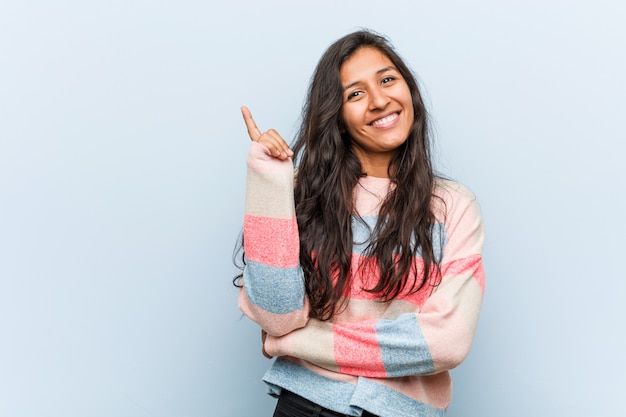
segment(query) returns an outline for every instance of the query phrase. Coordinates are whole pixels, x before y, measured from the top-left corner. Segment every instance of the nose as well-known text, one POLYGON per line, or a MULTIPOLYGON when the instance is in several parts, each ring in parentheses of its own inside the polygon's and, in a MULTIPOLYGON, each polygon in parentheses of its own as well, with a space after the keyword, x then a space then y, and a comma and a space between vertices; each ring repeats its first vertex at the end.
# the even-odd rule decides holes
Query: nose
POLYGON ((390 101, 389 98, 381 88, 377 87, 370 90, 369 93, 369 106, 370 110, 375 110, 384 109, 390 101))

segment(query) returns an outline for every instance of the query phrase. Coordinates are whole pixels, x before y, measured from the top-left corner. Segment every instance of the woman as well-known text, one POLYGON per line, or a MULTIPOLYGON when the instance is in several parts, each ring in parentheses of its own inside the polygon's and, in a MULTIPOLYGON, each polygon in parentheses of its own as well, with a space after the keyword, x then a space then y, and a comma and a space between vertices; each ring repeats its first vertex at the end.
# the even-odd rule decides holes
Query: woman
POLYGON ((473 195, 460 184, 434 176, 431 162, 427 114, 414 76, 384 37, 363 29, 339 39, 324 53, 314 73, 303 112, 303 121, 292 151, 276 130, 260 131, 247 107, 241 109, 252 144, 249 152, 244 237, 244 271, 238 278, 240 310, 262 327, 264 355, 277 358, 263 378, 278 402, 274 416, 356 416, 405 417, 443 415, 451 399, 450 371, 468 355, 478 318, 484 289, 482 261, 483 231, 479 208, 473 195))

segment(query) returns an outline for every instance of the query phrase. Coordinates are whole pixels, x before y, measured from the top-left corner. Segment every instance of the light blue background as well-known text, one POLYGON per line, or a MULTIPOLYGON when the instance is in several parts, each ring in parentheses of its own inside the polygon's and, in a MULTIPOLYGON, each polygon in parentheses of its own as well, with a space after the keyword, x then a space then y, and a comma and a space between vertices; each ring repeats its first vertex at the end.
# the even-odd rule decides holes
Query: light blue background
POLYGON ((82 416, 150 417, 269 417, 274 403, 259 380, 270 362, 261 356, 259 330, 237 311, 231 258, 242 221, 247 137, 238 106, 249 105, 261 129, 276 128, 288 139, 293 138, 307 83, 319 56, 331 42, 362 25, 387 34, 422 80, 435 127, 437 167, 470 187, 479 197, 486 224, 487 296, 473 350, 466 362, 454 371, 455 393, 449 417, 585 416, 606 417, 623 413, 626 384, 624 325, 626 207, 624 153, 626 106, 625 7, 619 1, 327 1, 186 1, 110 0, 105 2, 1 0, 0 13, 0 417, 82 416))

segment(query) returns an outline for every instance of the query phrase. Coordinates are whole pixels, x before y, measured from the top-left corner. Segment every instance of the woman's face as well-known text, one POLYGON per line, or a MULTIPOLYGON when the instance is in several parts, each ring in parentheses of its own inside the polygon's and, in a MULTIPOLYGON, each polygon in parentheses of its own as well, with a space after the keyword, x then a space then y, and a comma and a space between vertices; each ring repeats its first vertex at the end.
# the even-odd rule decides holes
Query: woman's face
POLYGON ((353 147, 366 173, 371 176, 387 177, 389 163, 394 151, 406 141, 414 121, 414 111, 411 94, 407 84, 389 58, 376 48, 365 47, 358 50, 342 64, 340 71, 340 78, 343 88, 342 116, 346 129, 352 140, 353 147))

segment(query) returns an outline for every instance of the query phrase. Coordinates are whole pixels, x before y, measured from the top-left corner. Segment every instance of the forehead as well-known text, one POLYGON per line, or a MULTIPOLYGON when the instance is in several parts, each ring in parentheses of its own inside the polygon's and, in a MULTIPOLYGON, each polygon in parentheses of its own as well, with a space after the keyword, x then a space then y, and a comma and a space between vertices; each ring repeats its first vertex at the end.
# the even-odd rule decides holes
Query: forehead
POLYGON ((382 69, 388 67, 395 67, 390 59, 382 52, 378 49, 371 47, 365 47, 358 50, 343 63, 340 69, 340 76, 342 84, 357 82, 376 75, 382 69))

